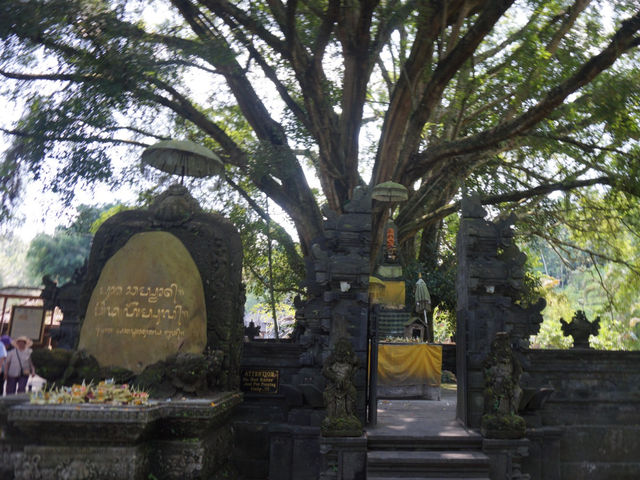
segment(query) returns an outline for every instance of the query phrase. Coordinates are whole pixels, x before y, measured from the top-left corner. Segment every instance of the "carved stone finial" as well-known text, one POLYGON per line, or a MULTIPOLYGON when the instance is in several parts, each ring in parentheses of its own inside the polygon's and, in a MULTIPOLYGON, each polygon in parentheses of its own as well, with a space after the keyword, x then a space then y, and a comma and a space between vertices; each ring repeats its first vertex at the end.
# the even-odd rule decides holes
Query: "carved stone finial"
POLYGON ((468 196, 463 197, 461 204, 462 211, 463 217, 476 218, 484 218, 487 214, 486 210, 482 206, 479 195, 477 193, 473 193, 468 196))
POLYGON ((573 348, 591 348, 589 344, 589 339, 590 335, 597 336, 599 332, 600 324, 600 317, 596 317, 592 323, 587 318, 585 312, 581 310, 577 310, 574 314, 570 323, 566 322, 562 317, 560 320, 564 337, 565 336, 571 336, 573 339, 573 348))
POLYGON ((187 188, 179 184, 173 184, 165 191, 158 195, 152 204, 149 209, 157 223, 161 225, 179 225, 186 222, 192 218, 194 214, 200 212, 201 208, 196 200, 192 197, 187 188))
POLYGON ((256 326, 254 322, 250 321, 248 326, 245 326, 244 331, 245 335, 249 340, 253 340, 256 337, 260 335, 260 331, 261 327, 260 326, 256 326))

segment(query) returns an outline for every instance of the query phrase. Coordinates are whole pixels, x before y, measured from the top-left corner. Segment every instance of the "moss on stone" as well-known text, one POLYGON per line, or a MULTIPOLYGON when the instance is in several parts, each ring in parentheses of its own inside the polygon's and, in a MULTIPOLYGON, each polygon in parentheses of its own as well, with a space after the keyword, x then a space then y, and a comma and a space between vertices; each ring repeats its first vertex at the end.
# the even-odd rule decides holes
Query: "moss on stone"
POLYGON ((322 435, 326 437, 345 437, 358 436, 362 435, 362 425, 358 418, 352 415, 345 417, 326 417, 322 423, 321 428, 322 435))
POLYGON ((119 367, 109 367, 101 369, 100 375, 103 379, 112 378, 116 384, 125 384, 131 382, 135 375, 132 371, 119 367))
POLYGON ((51 350, 45 349, 38 349, 33 351, 31 357, 38 374, 46 380, 50 384, 60 384, 65 372, 69 365, 73 352, 68 350, 60 349, 55 349, 51 350))
POLYGON ((526 425, 525 421, 521 416, 512 414, 510 415, 505 415, 487 414, 482 416, 481 425, 481 432, 484 437, 498 439, 516 439, 524 437, 526 429, 526 425))

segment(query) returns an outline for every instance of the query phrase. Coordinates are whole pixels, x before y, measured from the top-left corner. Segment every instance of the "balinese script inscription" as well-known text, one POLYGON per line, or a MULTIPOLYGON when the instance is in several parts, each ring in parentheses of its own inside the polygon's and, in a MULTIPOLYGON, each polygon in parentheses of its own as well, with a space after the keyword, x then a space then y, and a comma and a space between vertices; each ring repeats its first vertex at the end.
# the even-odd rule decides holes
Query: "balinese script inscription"
POLYGON ((184 330, 178 328, 173 330, 161 329, 131 328, 119 328, 115 329, 111 327, 96 327, 96 335, 99 337, 103 335, 109 336, 114 335, 129 335, 133 337, 140 336, 144 338, 154 336, 163 336, 167 338, 177 337, 184 335, 184 330))
POLYGON ((129 285, 125 287, 119 286, 113 286, 101 287, 98 294, 104 296, 105 300, 109 299, 109 298, 123 295, 131 297, 139 297, 146 300, 148 303, 153 304, 157 303, 159 299, 166 298, 173 298, 173 303, 177 303, 177 299, 178 295, 184 295, 184 288, 179 288, 177 284, 173 283, 167 287, 133 286, 129 285))
POLYGON ((248 368, 243 368, 241 371, 241 390, 245 392, 256 393, 263 393, 274 394, 278 393, 279 381, 279 370, 256 369, 248 368))
MULTIPOLYGON (((112 286, 100 287, 97 292, 97 299, 93 312, 95 317, 105 319, 121 318, 154 320, 156 328, 165 320, 175 323, 180 328, 184 319, 189 318, 189 311, 181 304, 185 289, 179 287, 175 282, 167 287, 131 286, 112 286)), ((107 333, 105 328, 97 327, 96 333, 100 335, 105 333, 116 334, 133 334, 130 329, 110 329, 107 333)))
POLYGON ((133 236, 105 265, 90 300, 81 333, 79 347, 86 349, 95 356, 102 365, 118 365, 139 372, 144 367, 179 351, 201 353, 206 345, 206 318, 204 293, 198 269, 183 244, 174 236, 166 232, 145 232, 133 236))

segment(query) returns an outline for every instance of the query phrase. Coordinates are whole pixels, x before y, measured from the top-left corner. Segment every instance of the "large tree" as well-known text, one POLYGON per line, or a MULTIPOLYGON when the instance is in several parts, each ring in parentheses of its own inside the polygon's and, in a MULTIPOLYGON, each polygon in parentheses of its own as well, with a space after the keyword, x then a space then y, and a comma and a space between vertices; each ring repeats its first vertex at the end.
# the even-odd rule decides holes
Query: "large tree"
MULTIPOLYGON (((529 202, 549 193, 600 184, 638 195, 638 61, 640 15, 636 1, 544 0, 155 0, 0 0, 0 73, 4 78, 2 94, 20 96, 26 103, 26 113, 17 123, 4 122, 3 131, 15 139, 2 166, 3 213, 9 212, 28 170, 35 176, 54 161, 59 173, 54 188, 64 191, 79 182, 107 179, 113 173, 109 151, 115 143, 139 150, 160 138, 188 137, 214 149, 226 162, 226 180, 264 217, 256 192, 266 195, 288 214, 295 225, 304 255, 323 228, 319 200, 340 212, 357 186, 392 180, 408 186, 410 198, 395 215, 406 252, 434 262, 442 219, 455 210, 458 193, 463 186, 484 192, 484 203, 529 202), (322 188, 321 201, 305 179, 305 168, 314 171, 322 188)), ((374 231, 379 233, 389 211, 379 204, 374 211, 374 231)), ((297 254, 283 229, 276 233, 292 259, 297 254)))

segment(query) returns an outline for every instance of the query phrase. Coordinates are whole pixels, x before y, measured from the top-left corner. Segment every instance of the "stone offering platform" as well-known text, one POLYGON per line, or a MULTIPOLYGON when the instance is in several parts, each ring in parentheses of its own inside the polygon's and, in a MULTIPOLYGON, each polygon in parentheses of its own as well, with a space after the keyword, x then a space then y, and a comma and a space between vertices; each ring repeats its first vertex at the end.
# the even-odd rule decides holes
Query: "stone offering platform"
POLYGON ((0 425, 2 429, 0 444, 2 455, 0 478, 30 478, 42 480, 64 478, 121 479, 146 480, 152 475, 159 479, 191 479, 210 478, 215 472, 225 469, 231 454, 232 438, 229 419, 234 409, 242 400, 242 394, 234 392, 223 392, 207 398, 157 401, 142 406, 92 404, 38 405, 30 403, 27 395, 0 398, 0 425))

